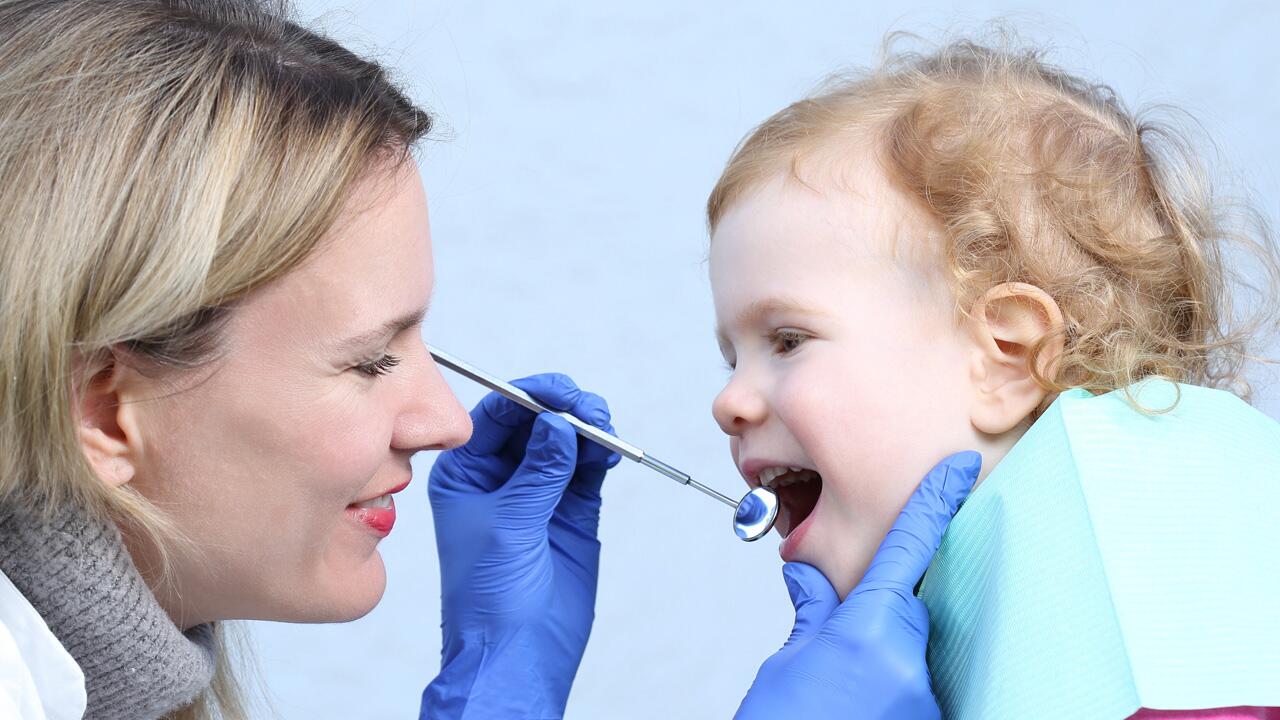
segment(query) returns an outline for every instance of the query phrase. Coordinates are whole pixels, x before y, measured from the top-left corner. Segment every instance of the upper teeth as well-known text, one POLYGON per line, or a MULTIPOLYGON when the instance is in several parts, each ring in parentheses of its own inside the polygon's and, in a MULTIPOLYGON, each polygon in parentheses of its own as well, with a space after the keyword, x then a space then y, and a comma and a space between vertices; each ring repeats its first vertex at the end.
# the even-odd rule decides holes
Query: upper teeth
POLYGON ((767 487, 779 487, 791 485, 797 482, 810 480, 818 475, 813 471, 798 467, 771 467, 761 471, 758 476, 761 485, 767 487), (785 474, 788 477, 782 478, 785 474))
POLYGON ((391 494, 385 494, 359 503, 355 506, 366 508, 379 508, 386 509, 391 507, 391 494))

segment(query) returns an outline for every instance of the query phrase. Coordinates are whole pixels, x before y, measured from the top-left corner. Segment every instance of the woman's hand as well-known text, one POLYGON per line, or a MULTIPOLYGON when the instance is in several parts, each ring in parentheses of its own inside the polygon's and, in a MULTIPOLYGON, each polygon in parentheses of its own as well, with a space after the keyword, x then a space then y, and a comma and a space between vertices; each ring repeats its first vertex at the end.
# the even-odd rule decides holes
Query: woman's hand
MULTIPOLYGON (((441 672, 424 691, 421 714, 425 718, 560 718, 593 622, 600 546, 597 537, 603 476, 620 460, 619 456, 579 437, 564 419, 545 413, 538 415, 496 394, 489 394, 471 412, 475 433, 465 446, 442 453, 430 472, 429 495, 433 512, 442 578, 443 647, 441 672)), ((570 414, 612 433, 607 403, 597 395, 580 390, 567 375, 543 374, 513 382, 547 405, 570 414)))
POLYGON ((796 613, 795 627, 782 649, 765 661, 735 718, 742 719, 794 717, 914 720, 940 718, 925 660, 929 623, 927 610, 913 590, 932 560, 948 524, 976 480, 981 464, 980 454, 970 451, 948 456, 928 473, 907 503, 879 549, 862 580, 841 603, 831 585, 817 569, 807 564, 787 563, 782 570, 796 613))

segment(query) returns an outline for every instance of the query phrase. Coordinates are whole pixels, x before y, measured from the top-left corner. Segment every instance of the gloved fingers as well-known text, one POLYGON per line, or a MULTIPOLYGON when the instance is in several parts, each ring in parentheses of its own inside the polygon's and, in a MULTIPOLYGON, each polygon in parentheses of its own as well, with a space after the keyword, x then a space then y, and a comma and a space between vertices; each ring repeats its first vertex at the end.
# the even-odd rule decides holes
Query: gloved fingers
MULTIPOLYGON (((597 532, 602 499, 601 490, 607 472, 620 461, 621 456, 606 449, 585 438, 578 437, 578 466, 555 511, 555 515, 570 525, 594 539, 597 532)), ((602 429, 612 433, 612 426, 606 424, 602 429)))
POLYGON ((606 463, 579 464, 575 473, 558 504, 555 510, 555 515, 579 530, 587 533, 594 538, 598 528, 600 509, 602 501, 601 490, 603 482, 608 470, 615 465, 620 456, 613 454, 606 463))
MULTIPOLYGON (((571 486, 575 493, 589 499, 599 500, 602 483, 608 470, 616 466, 621 461, 621 455, 584 437, 579 439, 578 456, 578 471, 575 475, 571 486)), ((581 401, 575 408, 575 414, 585 421, 616 437, 616 433, 612 424, 607 403, 601 396, 588 392, 583 392, 581 401)))
POLYGON ((428 491, 433 503, 443 499, 444 494, 456 492, 473 493, 489 493, 502 486, 515 463, 508 463, 492 456, 472 454, 459 447, 442 453, 438 456, 428 476, 428 491))
POLYGON ((814 566, 802 563, 790 562, 783 565, 782 574, 796 614, 794 627, 786 643, 787 646, 803 640, 818 631, 825 623, 840 603, 837 593, 823 574, 814 566))
MULTIPOLYGON (((494 392, 485 396, 472 411, 473 434, 469 442, 464 446, 469 453, 479 455, 495 454, 508 447, 521 429, 527 429, 534 416, 534 412, 494 392)), ((568 376, 557 373, 545 373, 515 380, 511 383, 555 410, 564 410, 573 406, 583 393, 568 376)))
MULTIPOLYGON (((438 489, 459 488, 491 492, 504 485, 523 459, 535 416, 533 412, 497 393, 490 393, 472 410, 474 433, 466 446, 442 454, 436 465, 447 472, 433 473, 433 483, 438 489)), ((563 409, 613 434, 607 403, 598 395, 580 390, 566 375, 550 373, 515 380, 514 384, 555 409, 563 409)), ((605 470, 617 464, 621 457, 594 443, 580 438, 577 450, 578 471, 574 478, 575 496, 581 496, 587 506, 594 499, 596 513, 605 470)), ((574 517, 583 513, 574 508, 574 517)))
POLYGON ((541 413, 535 419, 523 459, 501 490, 504 508, 509 516, 544 524, 557 505, 575 471, 577 455, 576 433, 566 420, 552 413, 541 413))
POLYGON ((515 380, 510 383, 524 390, 541 402, 556 411, 566 411, 581 417, 575 409, 582 401, 584 393, 568 375, 553 372, 538 374, 515 380))
POLYGON ((961 503, 971 490, 981 468, 981 455, 973 451, 965 451, 946 457, 931 469, 909 499, 873 558, 865 575, 850 597, 864 590, 875 588, 892 588, 913 596, 913 588, 923 575, 937 550, 946 529, 961 503))
MULTIPOLYGON (((560 411, 570 413, 579 419, 616 436, 607 402, 602 396, 578 388, 568 376, 549 374, 518 380, 513 383, 560 411), (549 385, 536 385, 534 381, 551 380, 549 385)), ((587 497, 599 498, 601 486, 607 470, 617 465, 621 456, 605 447, 585 438, 580 437, 578 441, 577 456, 578 469, 573 478, 572 485, 576 492, 587 497)))
MULTIPOLYGON (((559 507, 567 513, 577 516, 583 507, 597 514, 601 500, 601 489, 607 472, 613 465, 602 461, 589 464, 579 463, 559 507)), ((579 453, 583 450, 580 439, 579 453)))
MULTIPOLYGON (((577 400, 568 411, 576 417, 612 435, 617 436, 611 423, 611 416, 606 399, 596 394, 582 390, 577 400)), ((616 465, 620 458, 609 449, 583 438, 579 445, 579 466, 588 466, 601 465, 607 468, 616 465)))

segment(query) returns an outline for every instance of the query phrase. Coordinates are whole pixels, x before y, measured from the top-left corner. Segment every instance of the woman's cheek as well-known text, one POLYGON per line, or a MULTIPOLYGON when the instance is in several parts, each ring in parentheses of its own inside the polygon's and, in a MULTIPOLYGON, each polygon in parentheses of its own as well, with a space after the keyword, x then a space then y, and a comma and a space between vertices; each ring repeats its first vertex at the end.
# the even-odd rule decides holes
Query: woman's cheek
POLYGON ((390 423, 384 419, 384 414, 367 407, 362 408, 352 403, 344 402, 318 408, 298 425, 299 433, 295 447, 300 463, 312 469, 304 480, 316 490, 327 489, 335 500, 344 499, 348 502, 367 486, 390 449, 390 423))

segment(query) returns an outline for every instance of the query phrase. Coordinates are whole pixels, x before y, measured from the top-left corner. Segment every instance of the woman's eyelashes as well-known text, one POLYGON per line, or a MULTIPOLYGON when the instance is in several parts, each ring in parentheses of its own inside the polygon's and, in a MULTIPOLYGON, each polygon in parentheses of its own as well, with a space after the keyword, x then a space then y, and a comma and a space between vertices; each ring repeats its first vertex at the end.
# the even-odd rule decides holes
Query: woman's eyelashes
POLYGON ((372 360, 356 365, 353 369, 369 377, 376 377, 388 374, 395 367, 401 363, 400 357, 387 353, 374 360, 372 360))

